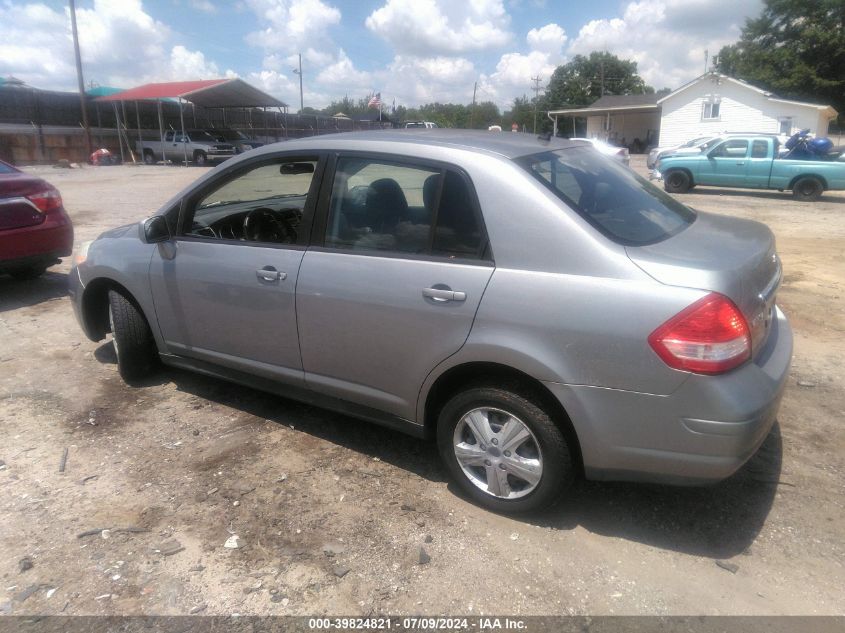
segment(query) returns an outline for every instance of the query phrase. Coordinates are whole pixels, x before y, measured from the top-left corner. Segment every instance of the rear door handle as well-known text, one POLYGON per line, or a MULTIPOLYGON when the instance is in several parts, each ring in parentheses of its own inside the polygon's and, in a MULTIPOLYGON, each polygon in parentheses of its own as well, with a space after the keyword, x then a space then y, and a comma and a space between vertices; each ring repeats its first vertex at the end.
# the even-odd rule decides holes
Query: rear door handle
POLYGON ((278 271, 269 266, 264 268, 256 270, 256 274, 259 280, 270 282, 285 280, 287 276, 285 272, 278 271))
POLYGON ((439 302, 454 301, 462 302, 466 300, 466 293, 461 291, 453 291, 449 289, 435 288, 424 288, 422 292, 423 296, 439 302))

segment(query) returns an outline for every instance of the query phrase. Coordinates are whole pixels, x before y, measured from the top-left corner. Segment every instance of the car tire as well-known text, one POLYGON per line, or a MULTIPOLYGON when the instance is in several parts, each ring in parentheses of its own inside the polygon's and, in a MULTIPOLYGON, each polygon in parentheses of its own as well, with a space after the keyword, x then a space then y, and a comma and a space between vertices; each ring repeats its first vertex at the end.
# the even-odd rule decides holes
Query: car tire
POLYGON ((145 164, 150 165, 154 165, 156 162, 154 154, 151 150, 145 150, 143 154, 143 159, 145 164))
POLYGON ((14 268, 7 271, 10 276, 17 280, 22 281, 33 280, 43 275, 47 268, 47 266, 39 265, 41 266, 30 266, 18 268, 14 268))
POLYGON ((112 290, 108 292, 109 304, 109 320, 113 337, 113 343, 120 375, 128 383, 132 384, 150 375, 156 367, 158 360, 156 347, 149 324, 137 305, 120 292, 112 290))
POLYGON ((817 201, 821 196, 824 190, 824 185, 820 180, 814 177, 802 177, 793 184, 793 198, 798 201, 805 202, 810 202, 817 201))
POLYGON ((437 441, 440 454, 450 473, 464 491, 478 504, 494 511, 508 513, 536 511, 553 505, 573 480, 575 469, 571 451, 567 439, 537 399, 520 391, 490 386, 477 386, 458 393, 447 402, 440 412, 437 425, 437 441))
POLYGON ((205 152, 200 151, 196 151, 193 158, 195 166, 205 166, 207 163, 207 156, 205 152))
POLYGON ((674 170, 676 171, 671 171, 664 175, 664 190, 670 193, 683 193, 688 192, 692 185, 690 177, 688 173, 682 170, 674 170))

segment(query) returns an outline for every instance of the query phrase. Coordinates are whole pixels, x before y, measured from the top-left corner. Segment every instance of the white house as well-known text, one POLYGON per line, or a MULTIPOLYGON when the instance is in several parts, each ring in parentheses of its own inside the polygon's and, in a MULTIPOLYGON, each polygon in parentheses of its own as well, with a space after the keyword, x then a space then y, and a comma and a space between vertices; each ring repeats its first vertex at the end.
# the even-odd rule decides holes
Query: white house
POLYGON ((837 111, 830 106, 783 99, 747 83, 715 72, 709 72, 684 85, 656 102, 661 107, 660 130, 660 145, 669 146, 682 143, 694 137, 730 132, 776 133, 790 135, 799 130, 809 128, 814 135, 827 135, 829 122, 837 117, 837 111))
POLYGON ((799 130, 809 128, 814 135, 827 135, 829 122, 837 117, 837 111, 830 106, 783 99, 745 82, 714 72, 707 72, 660 99, 653 95, 623 95, 603 97, 587 107, 552 110, 547 113, 554 122, 555 135, 575 136, 574 130, 565 129, 560 117, 586 119, 586 136, 630 146, 636 138, 648 145, 659 144, 663 146, 677 145, 696 137, 729 132, 778 133, 790 135, 799 130))

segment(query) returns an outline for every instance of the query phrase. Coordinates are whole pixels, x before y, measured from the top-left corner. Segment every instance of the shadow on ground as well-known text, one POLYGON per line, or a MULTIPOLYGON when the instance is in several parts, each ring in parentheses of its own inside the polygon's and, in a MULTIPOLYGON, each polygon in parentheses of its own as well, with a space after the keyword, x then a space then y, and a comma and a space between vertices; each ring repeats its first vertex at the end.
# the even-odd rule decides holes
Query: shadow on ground
POLYGON ((29 307, 66 296, 68 292, 68 278, 67 273, 48 271, 41 276, 32 280, 17 280, 7 275, 0 274, 0 313, 25 307, 29 307))
MULTIPOLYGON (((682 201, 688 195, 701 195, 711 197, 715 196, 755 198, 777 200, 792 202, 802 205, 801 209, 806 205, 808 209, 812 209, 814 203, 799 203, 794 201, 791 191, 780 192, 775 190, 722 189, 721 188, 697 186, 688 193, 678 197, 682 201)), ((827 195, 823 194, 821 199, 817 202, 839 204, 845 204, 845 197, 827 195)))
MULTIPOLYGON (((778 485, 782 462, 782 442, 777 422, 760 450, 738 473, 723 482, 705 487, 679 487, 624 483, 591 482, 579 479, 558 506, 543 513, 516 518, 532 524, 562 530, 570 530, 580 526, 596 534, 625 539, 665 549, 712 558, 729 558, 747 551, 762 528, 771 509, 778 485)), ((441 466, 435 443, 416 439, 398 432, 346 416, 231 383, 172 368, 166 368, 149 382, 149 387, 172 381, 180 391, 283 425, 294 425, 297 430, 390 464, 430 481, 441 482, 447 479, 446 471, 441 466)), ((100 362, 115 363, 114 353, 109 343, 100 347, 95 354, 100 362)), ((453 482, 447 488, 462 499, 468 499, 453 482)))

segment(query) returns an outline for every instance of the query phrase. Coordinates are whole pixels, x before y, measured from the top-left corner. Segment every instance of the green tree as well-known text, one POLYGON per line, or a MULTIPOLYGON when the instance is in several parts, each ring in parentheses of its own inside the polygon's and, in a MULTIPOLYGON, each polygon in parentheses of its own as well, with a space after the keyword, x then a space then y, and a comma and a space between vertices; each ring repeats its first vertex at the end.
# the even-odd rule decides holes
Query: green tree
MULTIPOLYGON (((516 123, 520 132, 524 127, 529 130, 533 129, 534 103, 524 95, 514 99, 511 109, 504 113, 502 126, 504 131, 510 131, 512 123, 516 123)), ((538 118, 546 115, 543 113, 539 113, 538 118)))
POLYGON ((621 59, 607 52, 591 52, 589 56, 577 55, 569 62, 556 68, 549 82, 543 100, 544 110, 590 105, 603 95, 642 94, 655 92, 637 73, 637 65, 635 61, 621 59))
POLYGON ((721 48, 715 69, 725 74, 757 84, 784 97, 829 103, 840 112, 840 124, 845 123, 845 3, 841 0, 766 0, 761 16, 747 20, 738 43, 721 48))

